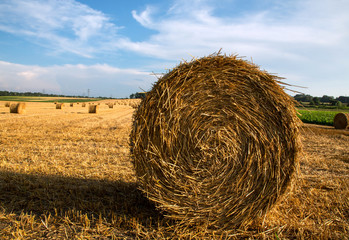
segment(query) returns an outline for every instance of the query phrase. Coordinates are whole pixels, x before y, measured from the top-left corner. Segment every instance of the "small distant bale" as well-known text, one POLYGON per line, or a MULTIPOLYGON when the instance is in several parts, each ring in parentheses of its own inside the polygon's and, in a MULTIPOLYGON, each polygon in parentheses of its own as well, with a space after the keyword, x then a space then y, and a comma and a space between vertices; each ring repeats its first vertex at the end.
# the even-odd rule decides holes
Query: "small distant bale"
POLYGON ((5 107, 10 107, 11 103, 10 102, 6 102, 5 105, 5 107))
POLYGON ((114 105, 111 103, 108 104, 109 108, 113 108, 114 105))
POLYGON ((24 103, 13 103, 15 104, 11 104, 10 107, 10 113, 24 114, 26 110, 26 104, 24 103))
POLYGON ((99 106, 97 105, 90 105, 89 108, 89 113, 98 113, 99 111, 99 106))
POLYGON ((86 107, 86 103, 82 103, 82 107, 86 107))
POLYGON ((334 120, 334 125, 335 129, 345 129, 349 128, 349 113, 339 113, 335 115, 334 120))
POLYGON ((62 109, 64 105, 64 103, 56 103, 56 109, 62 109))
POLYGON ((70 103, 70 107, 73 107, 75 105, 72 103, 70 103))

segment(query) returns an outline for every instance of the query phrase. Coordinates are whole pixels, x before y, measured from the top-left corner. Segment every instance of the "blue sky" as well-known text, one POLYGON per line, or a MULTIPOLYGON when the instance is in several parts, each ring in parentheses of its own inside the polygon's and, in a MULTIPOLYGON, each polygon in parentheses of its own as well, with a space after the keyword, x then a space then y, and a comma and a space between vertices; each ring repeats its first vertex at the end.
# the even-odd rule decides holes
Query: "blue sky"
POLYGON ((343 0, 210 0, 173 0, 169 1, 151 0, 131 0, 125 1, 107 0, 0 0, 0 90, 17 91, 33 91, 71 95, 86 95, 89 88, 91 96, 126 97, 135 92, 150 89, 158 78, 151 73, 165 73, 182 61, 209 55, 220 50, 227 54, 237 54, 259 65, 262 69, 286 78, 285 82, 306 87, 293 89, 315 96, 349 96, 349 0, 343 0))

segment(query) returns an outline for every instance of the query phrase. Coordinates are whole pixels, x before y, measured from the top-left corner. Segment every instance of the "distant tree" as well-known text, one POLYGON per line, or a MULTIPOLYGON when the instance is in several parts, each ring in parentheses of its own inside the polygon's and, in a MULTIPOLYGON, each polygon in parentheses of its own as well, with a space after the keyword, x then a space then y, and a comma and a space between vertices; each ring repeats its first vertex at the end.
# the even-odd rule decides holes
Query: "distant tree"
POLYGON ((335 106, 339 107, 343 105, 341 101, 335 100, 331 100, 330 104, 333 106, 335 106))
POLYGON ((349 97, 345 96, 341 96, 336 99, 337 100, 343 103, 349 103, 349 97))
POLYGON ((318 97, 314 97, 313 99, 314 105, 320 105, 320 98, 318 97))
POLYGON ((145 98, 146 94, 146 92, 137 92, 135 93, 130 95, 131 100, 132 99, 141 98, 145 98))
POLYGON ((294 99, 300 102, 311 102, 313 99, 314 98, 310 95, 300 94, 298 94, 294 96, 294 99))
POLYGON ((332 96, 323 95, 320 99, 321 102, 324 103, 332 103, 330 102, 334 100, 334 97, 332 96))

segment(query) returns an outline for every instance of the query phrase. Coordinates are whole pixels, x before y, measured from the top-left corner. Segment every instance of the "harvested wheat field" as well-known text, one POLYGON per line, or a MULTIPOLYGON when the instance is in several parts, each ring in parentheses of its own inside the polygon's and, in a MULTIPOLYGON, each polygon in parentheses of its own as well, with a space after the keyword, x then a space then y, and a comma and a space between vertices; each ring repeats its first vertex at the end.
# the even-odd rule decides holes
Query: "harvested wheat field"
POLYGON ((112 109, 103 103, 97 114, 89 114, 87 108, 77 107, 67 107, 57 111, 53 103, 26 103, 26 114, 11 114, 3 101, 0 105, 0 239, 174 239, 178 238, 189 239, 239 239, 243 238, 264 239, 346 239, 349 235, 349 131, 314 125, 303 125, 300 130, 304 153, 300 160, 300 169, 292 187, 265 217, 262 222, 256 222, 243 229, 212 229, 199 225, 186 228, 178 227, 176 220, 169 220, 138 189, 136 174, 130 156, 129 138, 132 126, 133 104, 130 100, 118 100, 112 109))

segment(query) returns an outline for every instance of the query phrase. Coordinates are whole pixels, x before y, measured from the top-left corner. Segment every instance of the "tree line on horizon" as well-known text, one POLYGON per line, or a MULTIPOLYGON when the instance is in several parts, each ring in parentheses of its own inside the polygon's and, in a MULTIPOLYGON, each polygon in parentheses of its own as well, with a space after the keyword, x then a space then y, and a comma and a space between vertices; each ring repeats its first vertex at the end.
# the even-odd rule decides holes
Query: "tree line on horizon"
MULTIPOLYGON (((296 94, 296 95, 292 97, 297 101, 301 103, 308 103, 311 105, 316 105, 327 104, 335 106, 340 106, 341 104, 345 104, 349 105, 349 96, 340 96, 336 98, 332 96, 324 95, 322 97, 312 96, 308 94, 296 94)), ((58 94, 50 94, 38 92, 20 92, 4 91, 0 91, 0 96, 26 96, 47 97, 70 97, 89 98, 86 96, 74 96, 58 94)), ((131 99, 142 98, 140 99, 145 98, 146 94, 146 92, 135 92, 137 93, 133 93, 128 97, 131 99)), ((106 98, 104 97, 98 97, 101 98, 106 98)))
MULTIPOLYGON (((80 98, 97 98, 106 99, 109 97, 103 97, 101 96, 97 97, 79 96, 72 95, 54 94, 50 94, 38 92, 22 92, 4 91, 0 91, 0 96, 22 96, 39 97, 63 97, 80 98)), ((111 97, 108 98, 111 99, 111 97)))
POLYGON ((336 98, 335 98, 332 96, 324 95, 321 97, 315 97, 310 95, 302 94, 298 94, 294 96, 294 98, 295 100, 301 103, 308 103, 311 105, 317 105, 328 104, 334 106, 340 106, 343 104, 349 104, 349 96, 340 96, 336 98))

